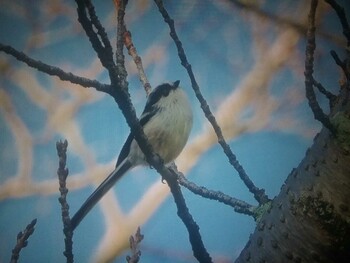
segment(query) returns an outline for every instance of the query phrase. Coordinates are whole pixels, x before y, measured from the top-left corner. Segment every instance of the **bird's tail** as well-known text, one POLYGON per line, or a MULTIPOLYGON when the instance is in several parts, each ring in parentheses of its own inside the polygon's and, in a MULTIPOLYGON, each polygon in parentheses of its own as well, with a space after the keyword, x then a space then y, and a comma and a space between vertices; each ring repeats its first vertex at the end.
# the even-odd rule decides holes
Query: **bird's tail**
POLYGON ((119 165, 98 187, 88 198, 83 204, 80 208, 71 219, 71 225, 73 231, 79 224, 82 220, 96 204, 114 184, 131 168, 131 164, 127 159, 119 165))

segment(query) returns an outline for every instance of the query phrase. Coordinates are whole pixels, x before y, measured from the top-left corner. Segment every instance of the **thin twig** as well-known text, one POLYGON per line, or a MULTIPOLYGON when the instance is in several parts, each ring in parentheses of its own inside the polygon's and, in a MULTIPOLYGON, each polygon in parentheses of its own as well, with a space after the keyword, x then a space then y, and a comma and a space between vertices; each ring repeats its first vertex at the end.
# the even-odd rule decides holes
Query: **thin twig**
POLYGON ((234 210, 238 213, 245 214, 253 217, 255 216, 254 211, 256 207, 249 204, 241 200, 234 198, 219 191, 216 191, 210 190, 204 187, 198 186, 194 183, 189 181, 184 175, 178 172, 177 171, 179 184, 185 187, 192 192, 201 196, 208 199, 215 200, 230 206, 234 208, 234 210))
POLYGON ((132 57, 137 68, 140 80, 144 87, 147 95, 148 96, 151 91, 151 86, 148 80, 143 67, 141 58, 138 54, 136 49, 133 43, 132 38, 130 31, 125 31, 124 36, 124 43, 128 51, 128 54, 132 57))
POLYGON ((86 87, 91 87, 96 88, 96 90, 108 93, 110 86, 106 84, 103 84, 95 80, 91 80, 83 77, 77 76, 71 73, 63 71, 63 70, 57 67, 46 64, 38 60, 33 59, 26 55, 25 53, 21 52, 10 46, 4 45, 0 43, 0 50, 16 58, 16 59, 25 63, 29 66, 47 74, 50 75, 59 77, 61 80, 66 81, 86 87))
POLYGON ((312 0, 311 5, 308 22, 307 39, 306 53, 305 66, 305 73, 304 71, 305 78, 306 96, 308 100, 311 109, 314 115, 315 119, 319 121, 335 135, 336 131, 332 124, 331 124, 329 119, 327 115, 325 115, 323 111, 319 105, 316 99, 315 93, 313 89, 313 70, 314 52, 316 47, 315 38, 315 14, 318 2, 317 0, 312 0))
POLYGON ((330 53, 334 60, 337 65, 342 69, 345 74, 346 74, 347 69, 346 68, 346 63, 340 59, 337 53, 335 52, 337 51, 331 50, 330 53))
POLYGON ((107 34, 104 27, 101 24, 96 14, 95 9, 90 0, 85 0, 85 4, 88 10, 92 25, 96 28, 97 32, 97 34, 101 40, 104 47, 104 51, 106 52, 106 56, 110 57, 114 57, 113 56, 112 46, 110 42, 107 34))
POLYGON ((140 259, 141 253, 141 252, 139 249, 139 245, 143 239, 144 238, 144 234, 143 236, 140 231, 140 227, 138 227, 137 232, 136 230, 135 236, 130 236, 129 244, 130 244, 131 253, 132 253, 130 257, 129 254, 126 258, 127 262, 130 263, 138 263, 140 259))
POLYGON ((350 81, 350 27, 348 22, 347 19, 344 8, 338 4, 335 0, 325 0, 335 11, 336 12, 343 29, 343 34, 345 37, 347 41, 347 48, 345 49, 346 53, 346 60, 343 62, 340 60, 336 52, 332 50, 331 53, 332 56, 336 62, 337 65, 341 67, 345 75, 347 80, 350 81))
POLYGON ((58 177, 59 181, 59 189, 61 196, 59 197, 59 201, 61 205, 61 209, 63 226, 63 232, 65 236, 65 249, 64 254, 67 259, 67 263, 71 263, 74 262, 74 258, 72 250, 73 244, 72 237, 73 239, 73 234, 71 226, 71 222, 69 214, 69 206, 66 199, 68 191, 66 184, 66 180, 69 173, 68 168, 66 168, 66 157, 67 159, 66 153, 68 145, 67 139, 63 142, 59 140, 56 144, 57 153, 59 158, 59 166, 57 172, 58 177))
MULTIPOLYGON (((346 53, 346 59, 342 62, 335 51, 331 51, 332 56, 336 62, 342 69, 345 75, 348 82, 350 81, 350 27, 343 7, 342 7, 334 0, 324 0, 329 4, 329 6, 330 4, 337 14, 342 26, 343 32, 343 34, 347 40, 347 48, 345 49, 346 53)), ((346 89, 347 96, 344 96, 344 98, 342 102, 343 105, 347 102, 349 93, 349 89, 346 89)))
POLYGON ((331 50, 330 53, 333 58, 335 62, 342 70, 347 80, 350 81, 350 51, 347 51, 348 57, 348 59, 343 61, 341 60, 336 52, 337 51, 331 50), (349 64, 349 66, 346 65, 349 64))
POLYGON ((182 194, 181 189, 177 181, 177 175, 175 171, 171 170, 172 175, 165 173, 163 177, 167 182, 169 186, 178 210, 177 211, 178 216, 181 218, 187 229, 189 236, 190 242, 192 246, 193 253, 197 260, 202 263, 211 263, 212 261, 211 257, 204 246, 201 236, 199 232, 199 227, 193 218, 188 209, 184 198, 182 194))
POLYGON ((330 108, 332 109, 335 104, 336 100, 337 100, 337 96, 335 95, 331 92, 325 89, 322 84, 313 79, 313 84, 322 94, 326 96, 329 101, 330 108))
POLYGON ((13 263, 17 263, 20 253, 21 250, 28 245, 28 239, 33 233, 35 229, 34 227, 35 227, 37 220, 35 219, 29 224, 28 224, 24 231, 20 231, 17 236, 17 241, 16 245, 12 251, 11 261, 9 262, 13 263))
POLYGON ((126 30, 125 21, 124 23, 125 10, 127 2, 127 1, 123 0, 119 0, 121 1, 118 1, 117 10, 117 39, 116 46, 117 44, 116 51, 116 62, 117 68, 119 75, 119 80, 120 84, 123 88, 128 86, 127 79, 127 72, 125 66, 125 59, 123 51, 124 45, 124 33, 126 30))
MULTIPOLYGON (((117 68, 121 62, 118 61, 124 61, 124 55, 121 49, 123 48, 123 42, 128 51, 128 53, 133 59, 138 71, 140 80, 144 87, 147 97, 152 89, 150 84, 144 71, 142 63, 142 60, 140 56, 138 56, 136 48, 133 43, 132 39, 131 32, 127 30, 126 26, 124 22, 125 8, 127 2, 120 0, 114 0, 115 7, 117 11, 118 22, 117 27, 117 50, 116 54, 117 68)), ((125 68, 120 68, 121 71, 125 70, 125 68)), ((121 64, 124 65, 124 63, 121 64)))
POLYGON ((343 30, 343 34, 347 40, 347 46, 350 47, 350 27, 346 17, 346 15, 343 7, 342 7, 334 0, 325 0, 335 11, 337 14, 342 26, 343 30))
POLYGON ((244 169, 237 159, 235 155, 232 151, 230 147, 225 140, 223 136, 222 131, 203 96, 198 85, 193 73, 192 68, 188 61, 181 42, 178 37, 175 29, 174 22, 170 17, 163 5, 163 2, 160 0, 155 0, 159 10, 163 17, 165 22, 169 25, 170 31, 170 35, 174 41, 176 46, 178 50, 178 55, 180 59, 181 63, 186 69, 191 80, 191 83, 196 96, 200 103, 203 111, 206 117, 209 121, 214 129, 216 134, 218 138, 218 141, 227 157, 231 165, 235 168, 239 175, 241 179, 245 184, 251 193, 253 193, 255 199, 261 204, 268 202, 269 200, 265 193, 264 189, 260 189, 256 187, 249 177, 244 169))
POLYGON ((88 0, 76 0, 77 6, 78 20, 82 26, 89 39, 91 44, 99 58, 102 65, 108 70, 111 80, 117 78, 116 72, 116 68, 115 64, 113 60, 113 52, 110 44, 106 44, 106 42, 109 43, 108 38, 102 26, 98 20, 93 7, 92 3, 88 0), (88 16, 86 9, 88 9, 90 18, 88 16), (97 29, 97 33, 95 32, 94 27, 97 29))

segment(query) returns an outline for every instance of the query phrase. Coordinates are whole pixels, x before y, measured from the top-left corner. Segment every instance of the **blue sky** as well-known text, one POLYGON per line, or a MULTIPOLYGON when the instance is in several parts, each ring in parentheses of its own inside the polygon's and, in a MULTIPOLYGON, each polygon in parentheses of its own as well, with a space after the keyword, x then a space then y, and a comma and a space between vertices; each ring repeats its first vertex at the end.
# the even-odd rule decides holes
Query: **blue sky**
MULTIPOLYGON (((225 136, 237 158, 257 186, 265 189, 270 199, 276 195, 291 169, 300 162, 320 126, 313 118, 304 96, 304 82, 303 75, 305 39, 293 30, 259 19, 237 9, 224 1, 183 1, 179 3, 165 3, 170 15, 175 19, 178 33, 204 96, 223 128, 225 136)), ((69 201, 73 214, 96 186, 112 169, 129 130, 128 126, 113 99, 92 89, 85 89, 45 75, 27 67, 5 54, 0 54, 1 73, 0 78, 0 218, 0 262, 8 262, 18 233, 34 218, 38 219, 36 230, 21 254, 21 260, 31 262, 63 262, 63 238, 56 178, 57 158, 55 144, 58 139, 68 139, 68 165, 71 175, 69 201)), ((114 196, 110 196, 103 207, 97 206, 80 225, 74 236, 74 249, 76 262, 93 262, 101 258, 103 240, 113 240, 115 247, 125 243, 121 228, 134 227, 134 222, 142 221, 141 230, 145 237, 141 246, 143 262, 194 262, 186 230, 177 215, 172 197, 157 196, 168 186, 160 184, 160 176, 153 170, 145 167, 132 170, 113 188, 114 196), (142 210, 142 203, 153 209, 150 214, 142 210), (106 225, 109 219, 119 220, 106 225), (106 239, 106 232, 113 236, 106 239), (151 206, 159 201, 157 208, 151 206)), ((154 87, 162 82, 179 80, 191 100, 194 113, 194 126, 187 147, 177 163, 191 181, 211 189, 220 191, 255 205, 255 200, 241 181, 217 143, 190 86, 190 81, 179 61, 175 47, 168 34, 168 29, 152 1, 131 1, 127 9, 126 21, 150 82, 154 87)), ((76 18, 74 3, 69 1, 40 2, 33 6, 24 1, 3 1, 4 8, 0 9, 0 42, 24 51, 33 57, 73 73, 108 83, 108 76, 99 63, 76 18)), ((237 257, 255 226, 253 218, 235 213, 231 207, 197 196, 183 188, 190 211, 200 227, 204 243, 217 262, 230 262, 237 257)), ((328 39, 318 37, 315 76, 330 90, 337 92, 339 72, 328 53, 331 48, 341 53, 341 48, 328 39)), ((305 20, 307 8, 302 6, 304 1, 287 1, 276 3, 263 6, 265 10, 279 14, 289 14, 289 18, 299 21, 305 20)), ((132 100, 138 113, 142 111, 146 98, 131 59, 126 52, 129 87, 132 100)), ((97 3, 96 10, 115 45, 115 20, 112 0, 97 3)), ((321 29, 338 37, 342 32, 334 15, 326 8, 322 10, 321 29)), ((125 255, 130 252, 126 250, 113 262, 125 262, 125 255)), ((328 110, 326 100, 319 96, 326 112, 328 110)))

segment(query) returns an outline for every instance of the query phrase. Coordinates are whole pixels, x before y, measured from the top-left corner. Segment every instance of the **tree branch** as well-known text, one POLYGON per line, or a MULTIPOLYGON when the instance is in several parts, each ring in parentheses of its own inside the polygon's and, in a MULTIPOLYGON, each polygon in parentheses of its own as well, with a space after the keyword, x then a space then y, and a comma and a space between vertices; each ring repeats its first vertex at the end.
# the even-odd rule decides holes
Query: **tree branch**
POLYGON ((113 60, 113 52, 106 33, 104 29, 100 23, 95 13, 95 10, 90 0, 76 0, 77 6, 78 20, 82 26, 88 37, 94 49, 100 60, 102 65, 108 70, 110 78, 113 79, 117 78, 116 71, 117 73, 116 66, 113 60), (88 8, 90 19, 87 14, 86 10, 88 8), (93 26, 96 26, 97 34, 94 29, 93 26))
POLYGON ((318 82, 314 79, 313 80, 313 85, 325 96, 326 96, 329 101, 330 109, 332 109, 337 99, 337 96, 332 93, 324 88, 322 84, 318 82))
POLYGON ((137 54, 137 51, 133 43, 132 38, 130 31, 126 31, 124 34, 124 43, 128 51, 128 54, 132 57, 137 68, 140 80, 144 87, 147 95, 151 92, 151 86, 148 80, 144 70, 143 68, 142 61, 141 57, 137 54))
POLYGON ((17 263, 19 256, 21 250, 28 245, 28 239, 33 233, 35 229, 34 228, 36 224, 37 220, 35 218, 31 223, 27 225, 26 229, 22 232, 22 231, 19 232, 17 236, 17 243, 14 249, 12 250, 11 263, 17 263))
POLYGON ((325 0, 335 11, 337 13, 338 17, 343 29, 343 34, 347 40, 347 46, 350 47, 350 27, 346 17, 346 15, 343 7, 342 7, 334 0, 325 0))
POLYGON ((126 30, 125 21, 124 23, 125 10, 127 2, 127 1, 123 0, 119 0, 118 2, 117 9, 117 27, 116 58, 116 62, 119 75, 119 79, 121 86, 127 88, 128 85, 127 80, 127 72, 125 66, 125 59, 123 51, 124 45, 124 40, 123 35, 126 30))
POLYGON ((59 165, 57 173, 59 180, 59 189, 61 196, 59 197, 59 201, 61 205, 61 209, 63 226, 63 232, 65 236, 65 249, 64 254, 67 259, 67 263, 73 263, 74 259, 73 252, 72 253, 73 243, 72 239, 73 237, 73 232, 71 226, 71 220, 69 214, 69 206, 67 202, 66 198, 68 191, 66 185, 66 181, 68 174, 68 168, 66 168, 66 153, 68 145, 67 139, 63 142, 59 140, 56 144, 57 153, 59 158, 59 165))
POLYGON ((0 44, 0 50, 14 57, 18 60, 25 63, 29 66, 40 71, 52 76, 58 76, 61 80, 66 81, 86 87, 92 87, 97 89, 95 90, 101 91, 107 93, 109 92, 110 86, 106 84, 103 84, 95 80, 91 80, 83 77, 77 76, 71 73, 63 71, 63 70, 57 67, 46 64, 38 60, 33 59, 28 56, 24 53, 19 51, 12 47, 7 45, 0 44))
POLYGON ((334 60, 337 65, 342 69, 345 74, 346 74, 347 70, 346 68, 346 64, 343 60, 342 62, 341 60, 336 52, 337 51, 331 50, 330 53, 334 60))
MULTIPOLYGON (((143 68, 141 56, 140 58, 137 53, 136 49, 133 43, 130 30, 128 31, 124 22, 125 8, 127 1, 119 0, 114 0, 115 6, 117 10, 118 23, 117 28, 117 50, 116 55, 117 67, 118 65, 118 61, 124 61, 124 56, 122 50, 124 44, 128 51, 128 53, 133 59, 138 71, 140 80, 143 85, 147 95, 148 96, 152 89, 143 68)), ((125 66, 124 68, 119 69, 125 71, 125 66)))
POLYGON ((234 198, 223 193, 219 191, 216 191, 210 190, 204 187, 198 186, 194 183, 189 181, 182 173, 177 172, 179 184, 183 186, 192 192, 205 198, 218 201, 225 204, 230 206, 238 213, 245 214, 253 217, 256 218, 254 212, 254 211, 256 207, 249 204, 241 200, 234 198))
POLYGON ((140 227, 138 227, 137 232, 136 230, 135 236, 130 236, 129 245, 130 243, 130 248, 132 253, 131 256, 127 255, 126 258, 127 262, 130 263, 138 263, 140 259, 141 253, 141 252, 139 249, 139 245, 143 239, 144 238, 144 234, 143 236, 140 231, 140 227))
POLYGON ((230 147, 225 140, 223 136, 222 131, 203 96, 197 83, 193 73, 192 68, 188 61, 184 50, 181 42, 178 37, 175 29, 174 22, 170 17, 163 5, 163 2, 160 0, 155 0, 159 10, 164 20, 168 25, 170 29, 170 35, 173 39, 178 51, 178 53, 181 63, 187 71, 191 81, 194 92, 201 105, 202 110, 214 129, 215 132, 218 138, 218 141, 227 157, 231 165, 235 168, 239 175, 241 179, 245 184, 251 193, 253 193, 255 199, 261 204, 268 202, 269 200, 264 190, 256 187, 247 174, 244 169, 241 165, 232 151, 230 147))
POLYGON ((113 57, 113 52, 112 47, 107 34, 104 27, 101 24, 96 14, 95 9, 90 0, 84 0, 85 2, 86 7, 89 13, 91 24, 96 28, 98 37, 102 42, 104 48, 104 52, 105 52, 107 57, 113 57))
POLYGON ((177 214, 182 220, 186 227, 189 234, 190 243, 191 243, 194 256, 196 257, 199 262, 204 263, 208 263, 212 262, 212 260, 204 245, 199 232, 199 227, 193 218, 188 209, 184 198, 182 194, 181 189, 177 181, 177 174, 172 170, 166 169, 166 173, 162 173, 163 177, 167 182, 170 188, 172 194, 177 207, 177 214))
POLYGON ((307 39, 306 51, 305 68, 305 73, 304 71, 305 78, 306 96, 308 100, 311 109, 314 115, 315 119, 319 121, 335 135, 336 131, 332 124, 331 124, 329 119, 327 115, 326 116, 318 103, 313 89, 313 70, 314 52, 316 47, 315 38, 315 14, 318 2, 317 0, 312 0, 311 5, 308 22, 307 39))

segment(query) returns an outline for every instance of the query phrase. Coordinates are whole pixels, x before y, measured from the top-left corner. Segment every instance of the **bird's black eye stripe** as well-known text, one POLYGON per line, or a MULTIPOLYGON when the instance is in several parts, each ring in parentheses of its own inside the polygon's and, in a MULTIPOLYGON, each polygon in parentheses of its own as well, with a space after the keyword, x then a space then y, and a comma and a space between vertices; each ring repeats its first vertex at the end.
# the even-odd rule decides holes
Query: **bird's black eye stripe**
POLYGON ((169 95, 170 91, 177 88, 168 83, 164 83, 156 87, 154 91, 152 93, 153 96, 158 98, 159 99, 161 97, 165 97, 169 95))
POLYGON ((162 97, 166 97, 169 95, 170 91, 175 89, 179 87, 178 86, 179 82, 177 81, 175 85, 172 85, 168 83, 165 83, 158 86, 151 92, 148 98, 144 111, 151 111, 152 106, 158 102, 162 97))

